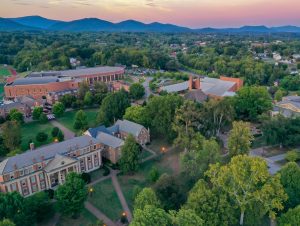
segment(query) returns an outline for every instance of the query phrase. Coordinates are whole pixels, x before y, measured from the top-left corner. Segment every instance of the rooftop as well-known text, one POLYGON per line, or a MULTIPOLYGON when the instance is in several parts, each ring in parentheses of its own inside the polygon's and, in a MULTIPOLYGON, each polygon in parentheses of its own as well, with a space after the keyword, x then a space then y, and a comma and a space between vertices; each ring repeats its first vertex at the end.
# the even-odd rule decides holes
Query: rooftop
POLYGON ((20 169, 34 164, 40 162, 54 158, 55 155, 60 154, 62 155, 72 150, 77 150, 85 147, 91 145, 91 143, 95 144, 96 143, 100 143, 92 137, 86 135, 86 136, 75 137, 75 138, 61 142, 48 145, 31 151, 29 150, 24 153, 11 157, 7 159, 0 163, 0 174, 8 173, 14 171, 16 168, 20 169))
POLYGON ((110 147, 115 148, 121 147, 124 143, 125 142, 121 139, 109 134, 103 132, 99 132, 96 138, 99 142, 105 145, 110 147))
POLYGON ((24 85, 41 84, 45 84, 49 83, 58 82, 59 80, 59 78, 57 77, 53 77, 50 76, 46 77, 33 77, 19 78, 17 79, 11 84, 12 86, 17 85, 24 85))
POLYGON ((140 132, 144 127, 142 125, 126 120, 119 120, 114 124, 117 126, 119 126, 119 130, 124 132, 129 133, 135 136, 138 136, 140 132))

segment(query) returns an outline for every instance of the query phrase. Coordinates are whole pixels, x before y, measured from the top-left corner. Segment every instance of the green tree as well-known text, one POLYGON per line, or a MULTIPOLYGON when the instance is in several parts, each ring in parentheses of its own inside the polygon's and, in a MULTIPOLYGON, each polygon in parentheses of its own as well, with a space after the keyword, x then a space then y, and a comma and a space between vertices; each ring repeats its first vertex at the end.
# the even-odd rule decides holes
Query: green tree
POLYGON ((58 127, 54 127, 51 132, 51 134, 54 139, 55 136, 56 138, 60 130, 58 127))
POLYGON ((271 219, 274 219, 276 214, 275 210, 283 210, 283 203, 287 197, 280 182, 279 177, 271 177, 266 162, 258 157, 252 157, 244 155, 240 155, 232 158, 230 163, 224 166, 220 166, 219 164, 211 165, 206 174, 214 186, 221 189, 229 195, 234 200, 240 211, 240 225, 244 225, 244 216, 247 209, 248 209, 255 200, 263 205, 265 213, 268 213, 271 219))
POLYGON ((106 84, 103 82, 95 82, 94 85, 94 92, 97 94, 104 94, 108 92, 108 88, 106 84))
POLYGON ((153 133, 162 135, 166 135, 170 140, 174 138, 176 135, 171 126, 174 119, 176 109, 180 107, 181 106, 183 102, 183 98, 180 96, 172 94, 169 94, 165 96, 155 96, 151 98, 150 99, 146 106, 146 110, 147 118, 150 122, 150 128, 153 133))
POLYGON ((134 210, 139 209, 143 210, 146 205, 150 205, 156 207, 160 207, 160 203, 154 191, 150 188, 144 188, 136 197, 134 201, 134 210))
POLYGON ((93 96, 91 92, 89 91, 87 92, 86 93, 84 97, 84 104, 88 106, 92 106, 93 104, 93 96))
POLYGON ((274 97, 275 100, 277 101, 281 101, 283 97, 284 94, 282 90, 280 89, 278 89, 275 94, 274 97))
POLYGON ((286 209, 291 208, 293 208, 300 204, 300 167, 294 162, 290 162, 292 163, 287 163, 279 172, 281 176, 280 179, 283 187, 288 196, 288 200, 286 201, 285 206, 286 209))
POLYGON ((35 107, 32 112, 32 116, 33 120, 39 120, 40 116, 43 112, 43 108, 38 106, 39 107, 35 107))
POLYGON ((176 178, 175 176, 171 176, 167 174, 163 174, 155 184, 153 188, 157 196, 161 203, 162 207, 166 210, 178 210, 185 200, 185 194, 182 188, 181 183, 182 179, 180 178, 176 178))
POLYGON ((299 226, 300 218, 300 205, 297 206, 297 207, 293 209, 289 209, 288 212, 280 216, 279 220, 278 221, 278 225, 281 226, 299 226))
POLYGON ((208 169, 210 163, 211 164, 218 163, 221 157, 220 152, 220 148, 218 144, 214 139, 209 139, 211 140, 204 140, 200 147, 192 149, 189 151, 185 153, 181 154, 180 158, 181 168, 185 175, 188 175, 193 181, 197 181, 199 178, 203 176, 205 171, 208 169))
POLYGON ((266 88, 264 87, 260 87, 252 86, 254 87, 246 86, 245 86, 238 91, 236 96, 234 98, 234 104, 237 116, 242 119, 250 120, 255 121, 258 119, 258 116, 272 109, 272 100, 266 88))
POLYGON ((55 196, 57 200, 58 206, 61 213, 65 215, 70 215, 73 217, 77 217, 84 208, 84 203, 87 198, 87 189, 85 185, 85 183, 82 179, 81 176, 75 173, 69 173, 66 178, 66 182, 62 185, 61 184, 55 192, 55 196))
POLYGON ((84 130, 88 128, 88 124, 87 117, 86 113, 82 110, 80 110, 76 113, 74 122, 73 127, 73 128, 77 130, 84 130))
POLYGON ((119 161, 119 163, 121 170, 125 173, 131 173, 137 171, 137 170, 139 166, 139 158, 138 158, 140 150, 138 145, 135 140, 135 138, 131 135, 129 135, 126 139, 124 144, 121 148, 121 157, 119 161))
POLYGON ((129 92, 132 98, 136 100, 139 99, 141 99, 145 94, 145 90, 142 84, 139 83, 135 83, 131 85, 129 89, 129 92))
POLYGON ((209 137, 214 137, 219 136, 220 133, 222 129, 226 126, 230 125, 233 120, 235 116, 235 113, 231 98, 225 98, 220 100, 216 100, 212 99, 207 102, 204 103, 202 108, 201 110, 199 127, 201 132, 206 136, 209 137))
POLYGON ((45 113, 41 113, 39 118, 39 122, 43 124, 47 123, 48 121, 48 119, 45 113))
POLYGON ((0 221, 0 226, 16 226, 11 220, 7 219, 2 219, 4 220, 0 221))
POLYGON ((171 221, 170 216, 162 209, 150 205, 146 205, 143 209, 136 209, 134 212, 134 216, 133 220, 130 225, 133 226, 158 226, 156 225, 162 226, 166 226, 170 225, 171 221))
POLYGON ((56 118, 60 117, 64 114, 65 110, 65 109, 64 105, 60 102, 57 102, 53 105, 52 112, 55 116, 56 118))
POLYGON ((102 102, 102 104, 98 113, 97 120, 100 123, 104 123, 102 124, 108 125, 118 119, 122 118, 125 112, 126 108, 130 106, 130 102, 128 96, 128 94, 123 90, 121 90, 121 91, 113 93, 109 93, 104 99, 102 102))
POLYGON ((19 123, 15 121, 6 121, 2 126, 2 132, 3 142, 6 148, 7 148, 11 151, 12 151, 20 147, 21 141, 21 129, 19 123))
POLYGON ((11 109, 8 115, 8 119, 11 121, 15 121, 21 123, 25 122, 24 121, 24 117, 22 113, 16 109, 12 109, 12 111, 11 109))
POLYGON ((123 118, 137 123, 146 126, 150 123, 148 121, 147 123, 146 112, 146 108, 142 106, 138 105, 134 106, 131 106, 126 109, 125 114, 123 118))
POLYGON ((177 133, 177 137, 174 141, 175 145, 177 145, 186 150, 191 148, 191 141, 194 137, 198 126, 199 125, 200 113, 198 108, 194 102, 190 101, 185 101, 181 107, 176 109, 175 114, 174 121, 172 125, 173 130, 177 133))
POLYGON ((156 182, 159 178, 160 175, 158 170, 157 167, 153 166, 150 171, 148 177, 151 182, 156 182))
POLYGON ((235 225, 237 222, 236 214, 235 213, 236 209, 236 205, 231 202, 227 194, 221 190, 216 188, 210 188, 208 184, 201 178, 194 186, 189 193, 188 198, 186 203, 183 207, 184 209, 193 210, 200 218, 204 220, 204 225, 212 226, 217 225, 235 225))
POLYGON ((172 225, 177 226, 203 226, 204 224, 203 220, 195 213, 195 211, 188 209, 181 209, 177 212, 175 211, 171 211, 172 225))
POLYGON ((19 193, 15 192, 10 192, 12 193, 0 193, 0 218, 1 220, 5 219, 9 219, 14 222, 17 226, 30 226, 35 224, 34 219, 35 221, 35 214, 26 204, 26 200, 19 193))
POLYGON ((288 151, 286 154, 285 159, 290 162, 297 162, 295 161, 299 160, 300 156, 298 151, 296 150, 290 150, 292 151, 288 151))
POLYGON ((69 108, 73 106, 71 105, 76 102, 76 97, 74 95, 70 94, 66 94, 62 96, 59 100, 59 102, 63 103, 65 107, 65 108, 69 108))
POLYGON ((228 143, 228 147, 230 156, 233 156, 241 154, 248 154, 251 148, 251 143, 254 138, 251 132, 250 125, 250 124, 245 122, 239 121, 240 122, 235 121, 234 123, 233 121, 233 127, 229 134, 228 143))
POLYGON ((81 82, 80 84, 79 82, 78 94, 78 98, 82 100, 83 100, 87 92, 91 90, 90 89, 89 86, 87 82, 81 82))

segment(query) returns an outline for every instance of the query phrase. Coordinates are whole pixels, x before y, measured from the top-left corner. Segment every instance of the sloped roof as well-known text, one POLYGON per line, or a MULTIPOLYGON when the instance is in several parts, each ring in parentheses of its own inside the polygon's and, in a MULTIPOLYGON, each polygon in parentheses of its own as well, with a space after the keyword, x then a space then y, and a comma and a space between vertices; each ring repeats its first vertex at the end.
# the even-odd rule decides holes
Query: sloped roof
POLYGON ((170 85, 169 85, 161 87, 161 90, 165 91, 169 93, 180 92, 187 90, 189 86, 189 82, 187 81, 179 83, 176 84, 170 85))
POLYGON ((46 172, 50 172, 54 170, 58 169, 66 165, 69 165, 77 162, 79 161, 75 159, 70 157, 61 155, 62 154, 56 154, 54 158, 50 161, 44 169, 46 172))
POLYGON ((97 140, 101 143, 105 145, 110 147, 115 148, 121 147, 124 143, 124 141, 123 140, 116 137, 112 135, 106 133, 100 132, 99 132, 97 136, 97 140))
POLYGON ((95 138, 96 138, 99 132, 101 132, 105 133, 110 134, 110 132, 104 125, 100 125, 100 126, 94 128, 90 128, 87 130, 92 137, 95 138))
POLYGON ((144 127, 142 125, 126 120, 119 120, 114 124, 119 126, 119 131, 123 131, 127 133, 129 133, 135 136, 138 136, 140 132, 144 127))
POLYGON ((15 165, 19 169, 29 166, 42 161, 52 159, 55 155, 59 154, 63 154, 67 153, 72 150, 77 150, 89 146, 92 142, 93 144, 100 143, 94 138, 86 135, 84 136, 76 137, 65 141, 48 145, 31 151, 27 151, 24 153, 8 158, 7 161, 0 162, 0 170, 1 168, 0 174, 8 173, 15 170, 15 165))
POLYGON ((59 80, 59 78, 57 77, 47 76, 49 77, 33 77, 19 78, 17 79, 11 84, 12 86, 17 85, 24 85, 41 84, 45 84, 49 83, 58 82, 59 80))
POLYGON ((200 84, 201 89, 205 94, 209 95, 220 96, 224 96, 224 94, 230 90, 236 83, 235 82, 227 81, 222 80, 214 78, 204 77, 205 78, 201 79, 201 86, 200 84))
POLYGON ((194 90, 187 92, 184 96, 184 98, 189 100, 196 101, 196 102, 201 103, 207 100, 208 96, 201 90, 194 90))

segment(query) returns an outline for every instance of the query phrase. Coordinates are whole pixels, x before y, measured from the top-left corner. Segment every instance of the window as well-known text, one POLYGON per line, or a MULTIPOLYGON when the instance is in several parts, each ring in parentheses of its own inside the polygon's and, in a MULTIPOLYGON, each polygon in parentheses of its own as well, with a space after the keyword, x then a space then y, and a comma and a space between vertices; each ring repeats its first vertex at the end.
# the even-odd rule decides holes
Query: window
POLYGON ((36 181, 36 180, 35 176, 31 176, 30 179, 31 183, 35 183, 36 181))
POLYGON ((40 180, 43 180, 44 179, 44 175, 45 174, 41 173, 39 175, 40 180))
POLYGON ((24 170, 20 170, 19 172, 20 176, 23 176, 24 174, 24 170))
POLYGON ((39 170, 42 169, 42 165, 39 165, 38 168, 39 170))
POLYGON ((12 181, 14 179, 14 175, 11 175, 10 178, 12 181))

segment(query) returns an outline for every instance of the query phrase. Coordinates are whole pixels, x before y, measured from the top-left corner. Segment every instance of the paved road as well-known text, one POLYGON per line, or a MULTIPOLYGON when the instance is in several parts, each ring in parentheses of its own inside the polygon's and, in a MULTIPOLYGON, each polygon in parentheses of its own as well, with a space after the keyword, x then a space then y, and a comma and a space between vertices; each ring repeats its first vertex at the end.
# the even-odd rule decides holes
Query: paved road
POLYGON ((95 216, 100 220, 101 220, 108 226, 116 226, 116 224, 104 214, 100 211, 94 206, 89 202, 87 202, 89 201, 85 202, 85 208, 87 209, 95 216))
POLYGON ((65 141, 66 140, 71 139, 75 137, 75 133, 70 130, 63 125, 57 121, 56 120, 52 120, 50 121, 51 123, 54 127, 58 127, 64 134, 65 141))
POLYGON ((147 100, 152 93, 152 91, 150 89, 149 84, 152 79, 153 81, 153 77, 145 77, 145 83, 144 81, 143 85, 145 89, 145 97, 147 100))
POLYGON ((252 156, 256 156, 264 158, 266 160, 269 170, 269 172, 273 175, 277 173, 281 168, 281 165, 276 162, 286 159, 285 158, 285 154, 282 154, 270 157, 266 157, 262 156, 263 152, 263 148, 258 148, 250 151, 250 155, 252 156))

